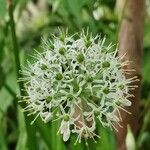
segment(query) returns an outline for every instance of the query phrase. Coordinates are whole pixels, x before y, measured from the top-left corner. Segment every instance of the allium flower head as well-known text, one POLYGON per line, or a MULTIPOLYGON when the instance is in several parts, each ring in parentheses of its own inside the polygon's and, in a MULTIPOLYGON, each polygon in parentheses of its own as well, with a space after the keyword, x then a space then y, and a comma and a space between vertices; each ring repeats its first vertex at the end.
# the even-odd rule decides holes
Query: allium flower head
POLYGON ((121 117, 119 111, 121 109, 125 111, 125 107, 132 105, 128 98, 132 96, 128 91, 136 87, 129 84, 135 81, 136 77, 126 79, 125 75, 126 71, 123 69, 127 62, 122 62, 119 57, 116 57, 117 51, 112 44, 106 45, 106 38, 102 38, 98 35, 95 37, 88 33, 83 32, 80 34, 76 34, 72 36, 68 36, 67 33, 61 33, 61 36, 57 37, 53 35, 53 40, 43 40, 43 46, 42 44, 43 52, 41 53, 37 52, 36 56, 36 61, 32 64, 28 63, 28 67, 23 71, 25 84, 24 84, 27 94, 24 98, 27 102, 27 107, 23 109, 31 114, 35 114, 36 116, 32 123, 35 121, 38 116, 46 123, 53 120, 62 120, 58 132, 63 135, 63 140, 66 141, 69 139, 71 133, 75 133, 78 135, 76 140, 80 142, 82 137, 87 138, 95 138, 96 134, 95 131, 97 122, 103 125, 102 126, 116 129, 114 124, 119 124, 121 117))

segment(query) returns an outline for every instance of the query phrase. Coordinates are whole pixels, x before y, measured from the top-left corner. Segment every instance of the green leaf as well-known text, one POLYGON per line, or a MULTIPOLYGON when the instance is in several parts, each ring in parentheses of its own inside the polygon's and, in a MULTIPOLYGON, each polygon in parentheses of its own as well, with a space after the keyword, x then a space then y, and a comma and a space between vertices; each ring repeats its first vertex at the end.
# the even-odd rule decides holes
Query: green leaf
POLYGON ((52 137, 51 133, 50 135, 51 131, 49 124, 45 124, 40 118, 38 118, 35 123, 34 125, 37 127, 37 132, 38 130, 40 134, 42 139, 43 139, 48 148, 51 150, 52 146, 52 139, 55 137, 52 137))
POLYGON ((75 145, 76 140, 78 135, 76 134, 71 136, 70 145, 71 148, 69 149, 74 150, 84 150, 83 143, 81 146, 81 143, 78 143, 75 145))
POLYGON ((101 126, 102 127, 98 127, 98 130, 99 136, 102 138, 98 139, 98 141, 96 150, 99 150, 99 148, 106 150, 116 150, 116 143, 114 135, 115 134, 111 131, 109 130, 111 129, 105 128, 101 126))
POLYGON ((27 138, 26 129, 24 121, 24 116, 22 112, 18 110, 18 117, 19 131, 19 138, 17 142, 16 150, 21 150, 19 149, 23 150, 27 150, 27 145, 26 147, 27 142, 27 138))
POLYGON ((0 125, 0 150, 7 150, 7 146, 5 137, 4 132, 4 130, 1 130, 2 128, 1 124, 2 126, 2 122, 0 125))
POLYGON ((60 150, 66 150, 64 142, 63 143, 62 138, 60 134, 59 132, 58 134, 58 130, 60 125, 60 121, 54 121, 56 122, 52 122, 51 127, 51 134, 53 138, 51 139, 52 145, 52 149, 58 150, 62 149, 60 150))

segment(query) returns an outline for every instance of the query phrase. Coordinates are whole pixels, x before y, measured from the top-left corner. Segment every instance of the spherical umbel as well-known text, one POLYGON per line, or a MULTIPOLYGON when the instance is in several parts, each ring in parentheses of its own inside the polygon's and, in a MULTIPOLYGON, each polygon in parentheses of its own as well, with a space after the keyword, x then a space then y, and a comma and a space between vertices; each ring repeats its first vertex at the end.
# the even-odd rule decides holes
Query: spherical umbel
POLYGON ((47 39, 43 41, 43 51, 40 55, 38 51, 36 61, 28 66, 26 70, 23 71, 24 79, 24 84, 27 94, 24 98, 27 102, 27 107, 23 109, 36 116, 32 123, 39 117, 46 123, 52 120, 61 120, 59 131, 63 136, 64 141, 68 140, 71 133, 77 133, 78 135, 77 141, 81 142, 81 137, 89 138, 93 138, 98 135, 95 134, 96 124, 98 122, 102 124, 102 126, 116 129, 114 124, 118 124, 121 120, 119 113, 120 108, 125 111, 125 106, 131 106, 129 99, 132 95, 128 92, 137 86, 131 86, 130 83, 136 81, 136 77, 126 79, 125 74, 123 69, 127 62, 123 62, 116 56, 117 50, 112 44, 105 45, 106 38, 102 38, 98 35, 95 37, 88 33, 83 32, 77 37, 69 36, 65 33, 59 33, 62 35, 58 37, 53 36, 52 40, 47 39))

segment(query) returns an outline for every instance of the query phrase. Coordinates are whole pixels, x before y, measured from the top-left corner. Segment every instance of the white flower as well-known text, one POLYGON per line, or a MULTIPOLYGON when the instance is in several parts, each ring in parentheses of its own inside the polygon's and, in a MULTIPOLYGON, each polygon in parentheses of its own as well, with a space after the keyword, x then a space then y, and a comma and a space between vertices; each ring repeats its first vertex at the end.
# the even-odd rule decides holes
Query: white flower
POLYGON ((63 134, 63 140, 66 141, 69 139, 70 135, 70 123, 68 119, 68 121, 66 120, 62 120, 60 127, 60 133, 63 134))
POLYGON ((40 116, 45 123, 50 122, 48 121, 52 120, 53 115, 52 114, 51 112, 43 112, 39 114, 41 115, 40 116))
POLYGON ((95 127, 95 123, 94 121, 91 127, 88 126, 88 124, 87 126, 85 122, 79 121, 80 125, 80 128, 79 126, 75 126, 75 127, 72 131, 73 133, 77 133, 78 135, 77 139, 75 143, 76 145, 77 142, 81 143, 81 139, 82 137, 88 139, 86 138, 91 138, 95 141, 94 137, 93 139, 94 136, 99 137, 99 136, 94 133, 96 126, 95 127))
POLYGON ((121 62, 120 58, 116 56, 117 51, 112 44, 105 45, 106 38, 101 38, 98 34, 95 38, 90 34, 83 31, 77 38, 77 34, 73 36, 68 36, 67 33, 61 33, 59 38, 53 35, 52 40, 43 40, 43 52, 35 54, 36 61, 32 64, 28 62, 28 67, 23 70, 24 79, 19 79, 25 81, 24 85, 27 93, 28 94, 22 98, 28 103, 24 111, 28 111, 30 115, 36 115, 36 116, 32 123, 40 116, 42 120, 46 123, 52 120, 62 119, 59 131, 63 136, 63 140, 66 141, 69 139, 71 132, 77 133, 78 135, 77 141, 81 142, 81 137, 90 138, 94 138, 95 134, 96 122, 100 122, 105 127, 107 126, 115 129, 115 124, 120 122, 121 118, 119 110, 121 109, 127 112, 125 108, 126 107, 131 105, 129 98, 133 96, 128 92, 137 87, 129 84, 138 80, 136 77, 126 79, 125 74, 130 72, 123 69, 129 62, 121 62), (77 126, 76 122, 80 123, 80 127, 77 126), (85 103, 89 110, 85 109, 85 103), (79 112, 75 111, 78 106, 79 112), (86 123, 90 121, 90 126, 86 123))

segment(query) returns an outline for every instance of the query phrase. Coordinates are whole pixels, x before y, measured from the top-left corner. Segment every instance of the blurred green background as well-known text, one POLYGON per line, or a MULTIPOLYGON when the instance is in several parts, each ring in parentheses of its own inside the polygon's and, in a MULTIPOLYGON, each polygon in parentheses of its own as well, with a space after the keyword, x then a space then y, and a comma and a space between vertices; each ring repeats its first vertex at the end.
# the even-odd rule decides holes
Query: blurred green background
MULTIPOLYGON (((116 12, 116 0, 103 0, 99 1, 93 0, 14 0, 14 16, 17 39, 19 47, 19 57, 23 66, 26 65, 26 60, 31 59, 30 55, 33 54, 35 49, 40 51, 41 37, 48 37, 52 33, 58 33, 58 27, 62 29, 68 29, 70 34, 81 31, 83 28, 88 29, 95 35, 97 34, 106 35, 108 41, 117 42, 119 25, 118 16, 116 12)), ((52 123, 44 124, 39 118, 33 126, 26 126, 25 121, 30 122, 31 118, 25 117, 21 110, 20 106, 18 104, 16 95, 19 95, 19 89, 17 81, 16 69, 16 65, 14 56, 12 35, 10 29, 10 20, 6 0, 0 0, 0 150, 29 150, 76 150, 86 150, 87 148, 84 141, 80 144, 74 145, 76 138, 74 134, 68 142, 64 143, 60 135, 56 135, 59 127, 57 123, 52 123)), ((143 75, 142 86, 142 95, 140 103, 140 117, 141 127, 139 133, 135 139, 139 148, 143 145, 144 150, 150 150, 150 1, 147 0, 147 11, 144 28, 144 51, 142 75, 143 75)), ((98 127, 98 132, 100 132, 101 138, 95 143, 91 141, 88 141, 89 145, 89 149, 102 150, 116 150, 116 142, 112 131, 98 127)))

